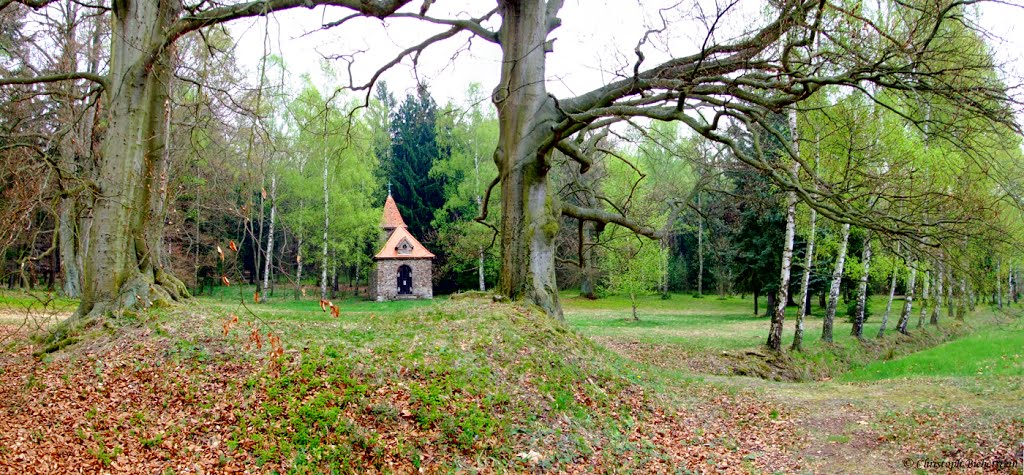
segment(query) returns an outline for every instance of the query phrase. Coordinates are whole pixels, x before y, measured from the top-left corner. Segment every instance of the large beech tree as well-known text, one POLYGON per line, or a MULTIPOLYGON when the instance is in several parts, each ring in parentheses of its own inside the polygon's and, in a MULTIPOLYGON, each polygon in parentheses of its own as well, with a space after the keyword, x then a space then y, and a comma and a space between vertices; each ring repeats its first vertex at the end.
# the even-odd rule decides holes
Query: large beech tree
MULTIPOLYGON (((173 68, 175 42, 187 33, 231 20, 302 6, 334 5, 377 17, 386 17, 406 2, 398 0, 270 0, 207 8, 207 2, 188 7, 178 0, 114 0, 110 6, 110 64, 105 74, 90 72, 69 72, 51 75, 0 78, 0 85, 43 83, 74 80, 91 81, 102 87, 106 129, 94 173, 82 178, 89 184, 94 196, 91 226, 83 266, 81 303, 75 315, 90 316, 187 297, 187 289, 181 281, 162 268, 159 258, 167 180, 165 145, 167 126, 169 84, 173 68)), ((34 8, 45 8, 50 2, 46 0, 28 0, 17 2, 34 8)), ((0 10, 16 2, 0 0, 0 10)))
MULTIPOLYGON (((869 8, 839 0, 781 0, 764 7, 763 19, 739 31, 716 31, 736 9, 735 2, 716 5, 690 54, 648 61, 657 51, 653 39, 672 25, 657 25, 638 39, 634 61, 619 71, 618 79, 574 97, 556 97, 547 90, 546 55, 555 47, 551 33, 560 25, 561 0, 498 0, 494 9, 475 17, 441 18, 429 16, 432 1, 424 1, 417 11, 395 12, 408 0, 270 0, 211 7, 205 2, 185 6, 177 0, 115 0, 112 6, 111 64, 106 74, 71 73, 41 77, 0 78, 0 85, 46 81, 89 80, 103 86, 108 125, 93 183, 96 199, 92 237, 85 262, 83 298, 79 316, 182 296, 185 290, 178 280, 161 270, 157 260, 165 170, 162 158, 167 88, 175 41, 187 33, 227 21, 300 6, 333 5, 357 11, 353 14, 427 21, 446 29, 401 52, 357 89, 370 91, 379 74, 408 58, 416 59, 428 46, 466 32, 498 46, 501 51, 500 81, 491 94, 498 111, 499 141, 493 157, 499 171, 490 188, 500 187, 502 264, 497 291, 506 296, 535 303, 551 315, 561 316, 555 277, 555 237, 563 215, 585 222, 618 225, 655 238, 657 230, 610 207, 585 207, 559 201, 549 186, 553 150, 563 152, 585 175, 592 163, 573 138, 633 118, 683 122, 694 132, 731 149, 737 157, 829 219, 919 240, 937 237, 966 222, 962 219, 938 220, 922 215, 897 215, 857 205, 799 156, 769 118, 827 88, 846 87, 888 91, 890 101, 877 98, 912 126, 930 121, 901 98, 955 105, 958 114, 938 139, 964 145, 963 117, 979 117, 991 124, 1016 130, 1006 88, 990 72, 993 67, 986 52, 963 48, 962 37, 974 34, 960 21, 971 1, 948 0, 883 3, 869 8), (762 141, 771 139, 781 143, 789 158, 764 157, 762 141), (740 144, 727 129, 739 126, 751 132, 752 144, 740 144), (500 20, 496 31, 487 28, 495 14, 500 20)), ((50 0, 17 0, 31 7, 44 7, 50 0)), ((903 198, 894 194, 885 198, 897 203, 903 198)), ((0 0, 2 9, 16 0, 0 0)))

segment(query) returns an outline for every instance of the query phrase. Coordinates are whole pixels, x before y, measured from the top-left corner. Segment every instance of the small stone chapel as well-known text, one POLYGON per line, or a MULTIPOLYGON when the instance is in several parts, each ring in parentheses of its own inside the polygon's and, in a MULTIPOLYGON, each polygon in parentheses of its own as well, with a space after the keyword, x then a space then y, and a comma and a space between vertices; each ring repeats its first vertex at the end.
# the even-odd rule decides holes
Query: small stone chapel
POLYGON ((382 230, 382 239, 386 242, 373 259, 375 264, 370 281, 370 293, 376 301, 382 301, 409 298, 432 299, 432 261, 435 256, 420 243, 408 230, 389 189, 388 195, 385 202, 381 224, 382 230))

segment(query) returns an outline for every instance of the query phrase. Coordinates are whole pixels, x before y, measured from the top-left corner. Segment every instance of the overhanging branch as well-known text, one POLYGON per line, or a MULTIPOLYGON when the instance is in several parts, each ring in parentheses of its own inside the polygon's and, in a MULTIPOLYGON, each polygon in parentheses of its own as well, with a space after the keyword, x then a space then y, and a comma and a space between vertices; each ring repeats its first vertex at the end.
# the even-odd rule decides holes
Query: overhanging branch
POLYGON ((662 233, 648 226, 636 222, 622 215, 612 213, 599 209, 582 207, 568 203, 562 203, 561 214, 580 220, 592 221, 604 224, 612 223, 626 228, 637 234, 649 237, 655 239, 661 239, 662 233))
POLYGON ((97 74, 85 72, 69 72, 49 75, 29 77, 10 77, 0 78, 0 86, 11 85, 21 85, 49 83, 73 80, 88 80, 96 83, 105 89, 109 88, 107 78, 97 74))

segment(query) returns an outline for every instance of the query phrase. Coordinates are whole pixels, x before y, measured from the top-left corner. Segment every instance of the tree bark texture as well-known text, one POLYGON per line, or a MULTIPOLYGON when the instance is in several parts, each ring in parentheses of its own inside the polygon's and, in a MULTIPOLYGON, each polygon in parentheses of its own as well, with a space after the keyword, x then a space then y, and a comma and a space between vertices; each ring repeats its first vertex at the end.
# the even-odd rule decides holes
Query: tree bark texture
POLYGON ((867 294, 871 256, 871 237, 870 233, 865 233, 864 245, 862 253, 863 273, 859 279, 857 291, 857 302, 851 335, 859 339, 863 339, 863 328, 865 320, 866 307, 867 303, 867 294))
POLYGON ((802 292, 801 294, 800 307, 795 325, 794 336, 792 347, 796 352, 801 350, 804 332, 804 321, 809 312, 809 300, 810 296, 809 281, 813 264, 814 249, 816 236, 816 211, 811 207, 810 216, 810 230, 807 239, 807 243, 804 262, 804 268, 801 285, 802 292))
MULTIPOLYGON (((885 311, 883 315, 877 338, 882 338, 887 327, 888 320, 892 307, 894 299, 897 280, 897 272, 895 268, 892 271, 892 275, 890 285, 890 290, 885 311)), ((900 248, 900 244, 898 241, 896 250, 898 255, 900 248)))
MULTIPOLYGON (((786 227, 781 263, 779 287, 775 299, 774 304, 771 308, 772 313, 769 336, 767 342, 767 347, 774 351, 781 351, 782 337, 784 326, 786 304, 789 299, 789 287, 791 275, 793 251, 793 245, 795 233, 795 213, 797 198, 795 190, 787 192, 786 227)), ((794 147, 799 146, 796 134, 796 109, 791 109, 789 114, 790 130, 794 147)), ((793 163, 793 173, 799 172, 799 163, 793 163)))
POLYGON ((915 288, 915 283, 917 271, 916 267, 911 266, 911 270, 907 285, 907 290, 903 309, 896 330, 903 334, 908 334, 907 327, 911 312, 913 303, 915 288))
POLYGON ((159 250, 164 226, 162 213, 166 188, 166 171, 164 134, 172 56, 171 48, 160 48, 155 59, 150 56, 182 8, 176 0, 144 2, 119 0, 112 3, 112 27, 108 103, 108 124, 96 177, 99 192, 95 200, 83 275, 82 300, 76 316, 90 316, 184 298, 189 294, 183 283, 160 267, 159 250))
POLYGON ((822 336, 823 341, 831 343, 833 340, 833 329, 835 314, 836 312, 848 245, 850 230, 850 223, 843 224, 841 235, 841 244, 838 252, 832 277, 828 303, 823 321, 822 336))
POLYGON ((703 286, 704 256, 703 233, 704 235, 703 217, 700 212, 702 211, 700 194, 698 193, 697 197, 698 213, 698 263, 697 286, 697 295, 702 297, 703 286))
POLYGON ((930 273, 926 272, 923 276, 921 297, 919 314, 919 318, 917 326, 919 328, 923 327, 927 312, 928 301, 930 294, 930 273))
POLYGON ((321 299, 325 301, 328 297, 328 249, 329 227, 329 177, 328 173, 329 169, 329 157, 325 156, 322 174, 324 213, 324 224, 322 240, 321 279, 321 299))
POLYGON ((499 13, 503 19, 499 35, 503 56, 500 82, 492 96, 499 118, 499 141, 494 157, 500 176, 502 208, 501 225, 502 266, 498 286, 499 293, 516 300, 527 299, 552 316, 563 318, 558 296, 554 267, 555 237, 559 228, 560 210, 549 189, 549 177, 552 127, 559 117, 555 102, 545 89, 545 56, 549 24, 546 2, 539 0, 501 0, 499 4, 499 13))
POLYGON ((942 268, 937 265, 935 266, 936 276, 936 284, 932 306, 932 309, 930 319, 930 324, 938 326, 939 316, 943 303, 943 298, 944 294, 943 290, 944 280, 944 272, 942 268))
POLYGON ((264 259, 264 269, 262 287, 259 299, 262 303, 267 298, 270 282, 270 277, 273 258, 274 246, 274 232, 276 212, 276 195, 277 187, 276 176, 271 176, 270 208, 269 225, 266 251, 264 259))
POLYGON ((956 316, 957 320, 963 320, 965 317, 967 312, 968 302, 970 298, 968 292, 967 277, 965 272, 960 277, 959 291, 960 293, 956 316))

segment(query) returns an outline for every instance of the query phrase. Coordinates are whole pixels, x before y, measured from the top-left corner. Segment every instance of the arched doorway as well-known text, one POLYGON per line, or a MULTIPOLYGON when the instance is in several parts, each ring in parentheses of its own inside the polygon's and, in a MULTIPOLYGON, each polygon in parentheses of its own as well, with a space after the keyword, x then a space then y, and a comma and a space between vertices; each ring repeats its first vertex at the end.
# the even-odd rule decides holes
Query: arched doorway
POLYGON ((398 270, 397 283, 399 295, 405 295, 412 294, 412 268, 408 265, 401 265, 398 270))

